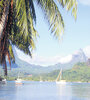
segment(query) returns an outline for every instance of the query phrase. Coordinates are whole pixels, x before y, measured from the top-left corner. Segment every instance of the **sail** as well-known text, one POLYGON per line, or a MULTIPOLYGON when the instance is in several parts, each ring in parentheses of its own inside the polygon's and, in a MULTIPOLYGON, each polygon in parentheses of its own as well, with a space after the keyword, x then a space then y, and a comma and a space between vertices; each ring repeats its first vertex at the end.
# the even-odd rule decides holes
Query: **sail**
POLYGON ((62 73, 62 69, 61 69, 57 78, 56 81, 60 81, 61 79, 62 73))

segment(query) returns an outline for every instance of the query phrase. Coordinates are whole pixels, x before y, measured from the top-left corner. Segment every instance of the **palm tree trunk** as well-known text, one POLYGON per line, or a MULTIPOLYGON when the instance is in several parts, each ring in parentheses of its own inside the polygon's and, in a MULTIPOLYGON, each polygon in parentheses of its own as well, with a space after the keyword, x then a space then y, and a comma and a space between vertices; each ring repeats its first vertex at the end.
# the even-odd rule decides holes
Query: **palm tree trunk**
MULTIPOLYGON (((10 12, 13 8, 13 0, 7 0, 5 3, 6 7, 5 5, 2 16, 0 23, 0 64, 3 65, 4 71, 6 76, 7 74, 7 67, 6 60, 6 56, 9 56, 8 46, 9 44, 8 45, 9 41, 8 39, 9 35, 9 30, 12 24, 11 25, 12 18, 13 17, 9 15, 12 15, 10 13, 12 12, 10 12)), ((9 61, 10 65, 11 64, 10 59, 10 57, 8 57, 9 61)))
POLYGON ((9 11, 9 4, 11 4, 7 1, 5 5, 6 5, 4 8, 4 9, 0 23, 0 39, 1 39, 3 32, 3 31, 5 27, 6 22, 7 24, 7 18, 9 11))
POLYGON ((4 67, 5 65, 4 71, 4 75, 7 76, 7 65, 5 60, 4 62, 4 67))

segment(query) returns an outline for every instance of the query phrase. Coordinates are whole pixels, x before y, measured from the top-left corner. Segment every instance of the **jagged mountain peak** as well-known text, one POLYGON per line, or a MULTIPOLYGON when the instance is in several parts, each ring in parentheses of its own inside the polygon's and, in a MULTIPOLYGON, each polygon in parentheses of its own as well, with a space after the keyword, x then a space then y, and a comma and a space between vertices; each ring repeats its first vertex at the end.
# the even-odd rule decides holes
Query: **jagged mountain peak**
POLYGON ((88 58, 86 56, 83 50, 84 49, 80 49, 73 54, 73 59, 78 61, 81 62, 86 62, 88 58))

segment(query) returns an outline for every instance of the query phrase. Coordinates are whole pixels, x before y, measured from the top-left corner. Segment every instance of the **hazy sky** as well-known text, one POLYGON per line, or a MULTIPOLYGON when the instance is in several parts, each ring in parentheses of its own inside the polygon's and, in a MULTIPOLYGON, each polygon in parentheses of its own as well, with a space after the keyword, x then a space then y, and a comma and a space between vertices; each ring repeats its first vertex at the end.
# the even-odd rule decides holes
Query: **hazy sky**
MULTIPOLYGON (((37 63, 39 59, 40 61, 38 62, 40 63, 43 65, 46 63, 43 61, 43 57, 45 61, 48 58, 52 58, 52 62, 54 62, 57 57, 58 59, 62 56, 66 56, 73 53, 74 52, 81 48, 84 48, 90 45, 90 0, 78 0, 78 8, 77 15, 77 19, 76 22, 71 14, 71 12, 66 12, 66 10, 61 8, 60 9, 61 12, 65 23, 65 32, 61 40, 61 41, 56 40, 51 33, 50 33, 48 24, 44 16, 44 15, 38 6, 36 8, 37 22, 36 29, 38 32, 40 37, 38 39, 37 37, 36 49, 33 53, 36 58, 34 62, 33 60, 33 63, 37 63), (41 60, 42 59, 42 62, 41 60)), ((22 54, 21 52, 20 58, 24 59, 25 55, 24 57, 22 54)), ((49 64, 49 59, 48 62, 49 64)), ((19 52, 18 50, 17 52, 19 52)), ((29 58, 28 59, 29 61, 29 58)))
MULTIPOLYGON (((38 43, 36 45, 36 51, 35 51, 38 55, 45 56, 51 56, 62 55, 66 55, 73 52, 78 49, 81 48, 83 48, 90 44, 90 6, 85 5, 81 4, 79 4, 78 7, 77 18, 76 23, 73 17, 70 12, 67 13, 65 9, 61 11, 64 19, 65 25, 65 34, 63 35, 63 39, 59 42, 53 37, 54 36, 49 34, 51 34, 49 30, 49 27, 46 20, 44 20, 44 16, 43 15, 40 11, 41 10, 36 9, 37 15, 37 30, 40 36, 40 38, 38 38, 38 43)), ((79 1, 83 1, 82 4, 85 1, 89 1, 87 0, 81 0, 79 1)))

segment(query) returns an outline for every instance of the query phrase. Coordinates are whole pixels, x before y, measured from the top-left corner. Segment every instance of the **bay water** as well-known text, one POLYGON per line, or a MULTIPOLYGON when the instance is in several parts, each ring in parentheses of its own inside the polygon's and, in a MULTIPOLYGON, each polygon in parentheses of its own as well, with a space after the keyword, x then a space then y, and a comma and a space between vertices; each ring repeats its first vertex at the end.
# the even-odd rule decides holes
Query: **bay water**
POLYGON ((64 85, 57 84, 54 82, 36 82, 24 81, 24 84, 22 85, 16 85, 14 81, 8 81, 7 84, 3 84, 1 85, 0 83, 0 100, 90 100, 90 83, 68 83, 64 85))

